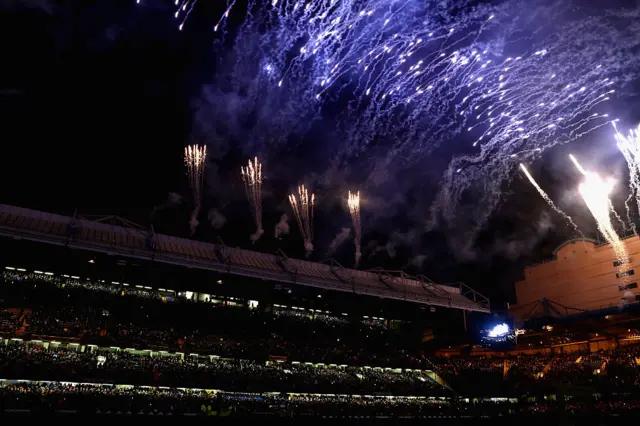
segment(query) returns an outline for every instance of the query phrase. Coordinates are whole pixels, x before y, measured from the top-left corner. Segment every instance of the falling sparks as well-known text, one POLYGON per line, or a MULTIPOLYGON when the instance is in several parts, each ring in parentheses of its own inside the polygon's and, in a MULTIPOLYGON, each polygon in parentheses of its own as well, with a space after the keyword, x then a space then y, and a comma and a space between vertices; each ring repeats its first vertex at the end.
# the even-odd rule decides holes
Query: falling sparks
POLYGON ((315 198, 314 194, 309 195, 307 188, 303 185, 298 187, 297 198, 295 194, 289 194, 289 200, 298 224, 300 232, 303 238, 304 248, 308 256, 313 250, 313 228, 314 208, 315 198))
POLYGON ((352 220, 354 231, 355 257, 355 266, 357 269, 361 256, 361 231, 360 208, 360 192, 352 193, 349 190, 348 195, 348 206, 349 210, 352 220))
MULTIPOLYGON (((332 155, 335 164, 346 164, 354 158, 366 158, 380 138, 390 141, 387 150, 368 156, 390 166, 411 167, 451 141, 468 141, 463 156, 453 151, 431 209, 432 217, 444 218, 446 225, 457 225, 466 203, 474 202, 474 216, 465 218, 465 240, 482 228, 502 197, 502 184, 513 177, 514 165, 530 160, 557 144, 571 142, 610 122, 603 110, 607 103, 619 96, 640 69, 640 56, 634 54, 640 44, 640 7, 623 12, 611 12, 620 23, 612 26, 610 16, 563 14, 564 7, 539 7, 523 0, 476 5, 466 0, 453 0, 435 9, 431 2, 371 0, 326 0, 246 2, 227 0, 214 27, 216 41, 226 37, 231 14, 239 22, 229 43, 217 43, 218 55, 225 64, 217 73, 218 80, 231 83, 223 88, 213 85, 203 109, 226 115, 222 120, 254 119, 256 111, 278 112, 258 116, 253 145, 265 144, 260 135, 275 135, 267 142, 272 149, 303 140, 313 131, 312 124, 327 110, 332 110, 332 133, 341 139, 332 155), (557 19, 547 19, 550 9, 558 13, 557 19), (472 192, 479 194, 470 201, 462 195, 472 192), (521 50, 506 58, 503 51, 521 50)), ((561 0, 551 0, 553 6, 563 6, 561 0)))
POLYGON ((193 234, 199 224, 197 218, 201 207, 202 199, 202 191, 204 171, 206 163, 207 150, 206 146, 192 145, 185 147, 184 158, 188 177, 193 196, 194 205, 194 209, 191 215, 190 223, 191 233, 193 234))
POLYGON ((597 173, 585 170, 573 155, 569 155, 571 160, 579 171, 584 175, 584 180, 579 186, 578 190, 597 223, 598 228, 605 238, 607 242, 611 244, 614 254, 619 261, 625 264, 628 255, 624 244, 614 229, 611 219, 611 214, 615 214, 609 197, 615 185, 615 180, 610 177, 606 179, 601 178, 597 173))
MULTIPOLYGON (((198 2, 198 0, 174 0, 174 7, 175 7, 173 16, 178 22, 177 28, 182 31, 191 13, 198 2)), ((140 0, 136 0, 136 4, 140 4, 142 2, 140 0)))
POLYGON ((262 179, 262 164, 259 162, 257 157, 255 157, 254 161, 249 160, 247 167, 241 167, 241 173, 247 196, 251 209, 256 227, 256 232, 251 235, 251 240, 254 242, 258 240, 264 232, 262 224, 262 201, 261 197, 262 179))
POLYGON ((529 172, 525 166, 521 162, 520 167, 525 175, 541 196, 553 210, 561 216, 582 236, 582 233, 577 226, 570 216, 563 212, 551 199, 546 192, 542 189, 529 172))
POLYGON ((636 230, 635 225, 631 218, 629 207, 629 202, 635 197, 639 213, 640 211, 640 123, 636 129, 630 129, 627 136, 622 135, 618 130, 614 120, 612 123, 615 130, 615 136, 618 147, 622 153, 627 163, 629 171, 629 195, 625 203, 627 214, 627 221, 631 224, 634 234, 636 230))

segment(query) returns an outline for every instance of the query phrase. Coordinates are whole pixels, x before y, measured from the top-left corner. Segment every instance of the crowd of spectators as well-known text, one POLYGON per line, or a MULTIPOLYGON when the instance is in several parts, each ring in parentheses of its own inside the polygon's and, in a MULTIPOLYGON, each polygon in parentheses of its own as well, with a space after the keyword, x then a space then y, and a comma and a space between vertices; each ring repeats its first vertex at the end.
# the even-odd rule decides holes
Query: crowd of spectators
POLYGON ((40 274, 20 274, 5 271, 0 292, 8 303, 15 302, 21 307, 29 307, 29 312, 23 316, 27 334, 61 337, 71 337, 106 346, 113 344, 139 348, 162 347, 170 350, 213 354, 218 356, 258 360, 266 360, 270 356, 281 356, 297 361, 409 368, 422 368, 430 366, 419 351, 397 332, 386 327, 384 322, 361 318, 355 318, 316 312, 278 308, 268 310, 208 302, 196 302, 174 293, 170 294, 133 287, 65 278, 56 278, 40 274))
MULTIPOLYGON (((638 394, 640 382, 640 345, 622 346, 613 351, 584 354, 539 354, 500 358, 480 357, 446 358, 424 357, 419 348, 383 321, 281 306, 253 308, 243 304, 193 301, 178 293, 78 279, 4 271, 0 294, 6 308, 0 309, 0 332, 6 337, 18 335, 25 339, 69 339, 80 344, 76 348, 0 340, 0 379, 46 380, 56 382, 126 383, 137 387, 132 390, 116 387, 85 388, 56 385, 6 386, 2 391, 3 404, 15 394, 23 395, 15 400, 39 400, 43 409, 60 409, 60 400, 83 401, 90 395, 99 396, 89 409, 128 412, 162 410, 166 413, 200 412, 210 394, 183 394, 174 389, 159 391, 156 387, 217 389, 227 392, 277 392, 367 395, 474 397, 570 394, 580 388, 582 394, 614 395, 622 392, 638 394), (425 370, 434 370, 444 382, 429 374, 425 370), (113 346, 132 350, 103 349, 113 346), (153 391, 139 386, 156 386, 153 391)), ((498 414, 557 412, 560 408, 550 401, 522 405, 434 403, 421 399, 354 399, 349 397, 277 399, 279 397, 234 397, 219 392, 212 403, 217 413, 262 412, 298 415, 307 412, 332 412, 337 415, 380 412, 414 416, 443 415, 447 413, 498 414)), ((638 408, 637 400, 615 397, 590 401, 610 413, 638 408)), ((571 401, 565 409, 584 414, 590 409, 584 401, 571 401)))
POLYGON ((228 359, 191 355, 162 354, 154 356, 127 351, 92 348, 80 352, 80 346, 60 347, 48 347, 38 344, 10 341, 0 345, 0 377, 10 379, 52 380, 183 387, 210 388, 229 391, 330 393, 415 395, 447 395, 447 390, 436 383, 425 372, 344 366, 308 365, 296 363, 261 362, 237 359, 228 359))
POLYGON ((199 389, 157 387, 121 386, 52 382, 26 382, 4 381, 0 383, 0 414, 39 413, 124 415, 201 416, 268 416, 297 417, 314 416, 334 418, 380 418, 467 418, 509 416, 538 416, 556 420, 563 415, 585 415, 591 417, 595 415, 626 415, 635 416, 640 414, 640 399, 629 396, 622 396, 616 400, 590 397, 575 400, 548 400, 537 402, 506 400, 482 400, 413 398, 403 397, 357 397, 344 395, 270 394, 213 392, 199 389))

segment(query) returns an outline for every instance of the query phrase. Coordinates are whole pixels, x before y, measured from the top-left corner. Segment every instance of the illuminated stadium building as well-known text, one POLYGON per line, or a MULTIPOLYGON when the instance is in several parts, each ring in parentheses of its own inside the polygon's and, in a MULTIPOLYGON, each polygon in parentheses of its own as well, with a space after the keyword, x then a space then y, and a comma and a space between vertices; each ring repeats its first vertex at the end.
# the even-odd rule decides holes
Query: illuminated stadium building
POLYGON ((69 217, 0 204, 0 234, 8 238, 3 241, 8 254, 6 267, 15 268, 32 268, 58 275, 65 274, 108 280, 116 285, 127 283, 132 285, 160 287, 188 293, 194 300, 223 299, 263 304, 298 304, 307 307, 378 315, 388 319, 393 312, 407 320, 414 319, 421 312, 428 316, 445 316, 449 325, 455 324, 461 332, 467 325, 467 314, 490 312, 489 300, 462 283, 440 285, 423 276, 415 277, 402 272, 379 269, 364 271, 345 268, 333 260, 317 263, 289 258, 284 253, 268 254, 228 247, 221 243, 212 244, 155 233, 118 217, 105 217, 92 220, 78 216, 69 217))
POLYGON ((585 311, 593 311, 613 308, 618 309, 637 302, 640 298, 637 291, 636 269, 640 265, 640 261, 637 257, 640 250, 640 239, 636 236, 623 240, 629 257, 625 259, 618 259, 609 244, 599 244, 595 241, 586 239, 577 239, 568 241, 556 248, 553 259, 537 265, 526 267, 524 280, 515 283, 517 304, 511 307, 512 314, 519 320, 525 320, 536 314, 536 302, 549 301, 567 308, 563 315, 585 311))

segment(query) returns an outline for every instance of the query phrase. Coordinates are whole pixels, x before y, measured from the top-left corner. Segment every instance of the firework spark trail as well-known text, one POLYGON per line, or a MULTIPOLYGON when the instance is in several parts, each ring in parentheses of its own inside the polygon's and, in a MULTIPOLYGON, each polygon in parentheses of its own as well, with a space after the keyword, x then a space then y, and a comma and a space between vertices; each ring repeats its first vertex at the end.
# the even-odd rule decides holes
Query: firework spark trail
POLYGON ((181 22, 178 26, 179 30, 182 30, 192 11, 198 1, 199 0, 175 0, 174 4, 177 8, 174 14, 175 18, 181 22))
POLYGON ((636 227, 634 221, 632 220, 629 205, 631 199, 635 197, 638 210, 640 213, 640 124, 637 129, 630 129, 627 136, 622 135, 618 130, 614 120, 613 124, 615 131, 615 136, 618 147, 622 153, 627 163, 629 171, 629 195, 625 202, 628 223, 630 224, 634 233, 636 233, 636 227))
POLYGON ((262 165, 258 160, 256 156, 254 161, 249 160, 247 167, 242 167, 241 172, 247 196, 256 226, 256 232, 250 237, 253 242, 257 241, 264 232, 262 224, 262 201, 261 197, 262 177, 262 165))
POLYGON ((295 194, 289 194, 289 200, 291 205, 299 227, 300 232, 303 237, 304 247, 308 257, 313 249, 313 226, 315 197, 314 194, 309 195, 307 188, 303 185, 298 187, 298 194, 297 199, 295 194))
POLYGON ((585 178, 578 188, 579 192, 597 223, 599 229, 609 244, 611 244, 614 254, 621 263, 625 263, 628 256, 625 245, 616 232, 611 221, 611 215, 613 211, 609 196, 616 182, 612 178, 602 179, 597 173, 586 171, 572 155, 570 155, 571 160, 579 171, 583 174, 585 178))
POLYGON ((352 193, 349 190, 348 197, 348 205, 349 211, 351 216, 354 229, 355 258, 355 267, 358 267, 361 256, 361 231, 360 208, 360 192, 352 193))
POLYGON ((188 177, 193 196, 194 208, 191 215, 190 222, 191 233, 193 234, 199 224, 197 218, 201 207, 202 199, 202 190, 204 173, 204 169, 206 164, 207 146, 191 145, 184 148, 184 159, 187 170, 188 177))
POLYGON ((546 193, 539 185, 535 180, 528 170, 524 165, 525 164, 520 164, 520 167, 532 185, 534 186, 541 196, 553 210, 563 217, 583 238, 584 236, 570 216, 565 213, 558 207, 555 204, 546 193))
MULTIPOLYGON (((239 117, 257 117, 255 130, 248 139, 251 150, 259 147, 268 152, 294 140, 300 142, 324 107, 337 111, 335 133, 347 142, 334 157, 333 168, 338 168, 369 149, 372 141, 386 141, 388 155, 378 164, 413 163, 464 133, 470 142, 463 155, 452 158, 431 211, 451 224, 469 214, 462 206, 463 194, 479 187, 472 199, 473 221, 467 228, 471 234, 477 233, 501 198, 501 184, 510 179, 519 162, 533 160, 547 148, 574 140, 610 122, 604 103, 634 78, 640 58, 631 52, 640 45, 640 8, 590 16, 575 14, 560 1, 548 0, 548 5, 532 9, 530 2, 513 0, 497 6, 479 6, 472 0, 454 0, 444 7, 440 1, 332 0, 272 0, 266 4, 251 0, 220 79, 225 85, 208 87, 203 96, 217 114, 227 115, 231 123, 239 117), (264 141, 267 134, 279 134, 276 140, 264 141)), ((221 31, 234 3, 230 1, 215 29, 221 31)))

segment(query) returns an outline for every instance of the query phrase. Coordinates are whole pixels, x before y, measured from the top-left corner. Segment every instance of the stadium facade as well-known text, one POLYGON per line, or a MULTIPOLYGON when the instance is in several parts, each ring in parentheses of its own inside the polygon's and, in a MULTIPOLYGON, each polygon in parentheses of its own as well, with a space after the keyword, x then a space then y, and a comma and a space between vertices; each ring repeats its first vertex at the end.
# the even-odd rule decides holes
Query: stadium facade
POLYGON ((596 241, 587 239, 576 239, 565 242, 554 250, 552 260, 525 268, 524 279, 515 283, 516 303, 510 307, 510 313, 519 323, 538 316, 553 316, 574 315, 581 312, 604 310, 615 308, 620 309, 640 301, 636 272, 640 267, 640 238, 636 235, 624 240, 629 259, 617 259, 610 244, 600 244, 596 241))
POLYGON ((65 216, 7 205, 0 205, 0 235, 11 238, 39 242, 111 255, 181 266, 219 273, 316 288, 326 290, 411 302, 419 304, 486 313, 490 312, 489 299, 462 283, 448 285, 438 284, 423 276, 415 277, 400 271, 390 271, 379 269, 364 271, 345 268, 332 259, 319 263, 289 258, 284 253, 268 254, 230 247, 223 244, 213 244, 156 233, 121 219, 108 221, 92 220, 78 216, 65 216))

